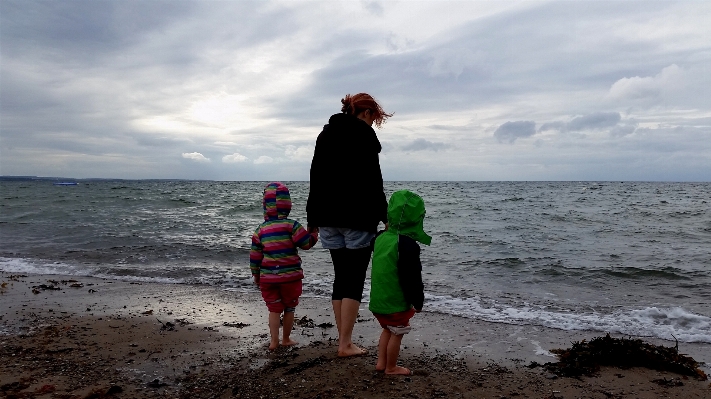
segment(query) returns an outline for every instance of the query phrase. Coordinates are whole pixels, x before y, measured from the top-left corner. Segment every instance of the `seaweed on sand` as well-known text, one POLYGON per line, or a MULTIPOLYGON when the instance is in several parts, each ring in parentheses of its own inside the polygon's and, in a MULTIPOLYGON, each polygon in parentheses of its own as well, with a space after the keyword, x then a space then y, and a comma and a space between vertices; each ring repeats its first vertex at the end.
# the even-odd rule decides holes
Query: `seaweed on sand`
POLYGON ((678 345, 671 347, 650 344, 639 339, 612 338, 609 334, 603 337, 595 337, 588 342, 584 340, 573 343, 569 349, 557 349, 550 351, 557 355, 560 361, 556 363, 545 363, 545 368, 558 375, 576 377, 582 375, 592 375, 599 370, 599 366, 613 366, 625 368, 636 367, 644 367, 657 370, 674 372, 683 375, 692 376, 701 380, 706 380, 707 376, 699 367, 699 363, 692 358, 678 352, 678 345))

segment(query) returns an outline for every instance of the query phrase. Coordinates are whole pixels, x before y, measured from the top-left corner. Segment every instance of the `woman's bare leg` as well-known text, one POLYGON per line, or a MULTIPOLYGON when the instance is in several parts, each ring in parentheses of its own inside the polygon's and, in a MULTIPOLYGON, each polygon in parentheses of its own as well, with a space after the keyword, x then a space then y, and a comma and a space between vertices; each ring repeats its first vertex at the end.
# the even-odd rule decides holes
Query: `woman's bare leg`
POLYGON ((336 322, 339 333, 339 340, 338 357, 344 357, 362 355, 368 352, 352 343, 352 334, 355 322, 357 318, 360 305, 360 302, 349 298, 343 298, 345 299, 332 301, 333 305, 336 322))

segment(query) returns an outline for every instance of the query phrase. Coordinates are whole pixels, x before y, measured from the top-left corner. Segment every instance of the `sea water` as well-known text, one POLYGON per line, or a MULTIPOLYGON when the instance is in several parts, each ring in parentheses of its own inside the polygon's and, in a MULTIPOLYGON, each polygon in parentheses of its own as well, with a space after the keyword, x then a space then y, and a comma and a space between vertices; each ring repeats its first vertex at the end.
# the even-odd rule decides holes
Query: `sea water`
MULTIPOLYGON (((433 238, 431 246, 422 246, 423 277, 426 295, 425 310, 498 323, 541 326, 564 330, 588 330, 711 344, 711 183, 595 182, 385 182, 386 195, 403 188, 416 192, 424 199, 427 210, 425 229, 433 238)), ((81 181, 75 186, 57 186, 46 180, 0 181, 0 270, 10 273, 39 273, 165 283, 208 284, 230 290, 254 291, 248 264, 251 234, 263 220, 261 201, 264 182, 158 181, 81 181)), ((329 253, 318 245, 310 251, 300 251, 305 272, 304 295, 329 298, 333 275, 329 253)), ((290 217, 306 223, 305 207, 309 182, 287 182, 294 203, 290 217)), ((343 212, 359 205, 344 203, 343 212)), ((365 298, 367 302, 369 283, 367 279, 365 298)))

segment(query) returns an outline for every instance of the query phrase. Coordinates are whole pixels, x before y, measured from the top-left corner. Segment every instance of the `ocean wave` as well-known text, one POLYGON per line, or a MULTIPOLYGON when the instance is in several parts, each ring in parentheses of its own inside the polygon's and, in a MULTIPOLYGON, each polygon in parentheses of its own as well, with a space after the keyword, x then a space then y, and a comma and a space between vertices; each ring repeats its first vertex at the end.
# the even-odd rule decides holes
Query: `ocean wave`
POLYGON ((613 277, 633 279, 652 277, 671 280, 688 280, 691 278, 683 275, 684 271, 671 267, 667 267, 655 270, 653 269, 646 269, 634 267, 618 267, 614 268, 598 270, 602 273, 613 277))
POLYGON ((608 314, 598 313, 585 313, 550 311, 542 307, 526 306, 518 308, 503 304, 490 306, 483 305, 479 298, 459 298, 426 294, 426 309, 435 309, 434 312, 448 314, 490 322, 523 325, 534 325, 563 330, 585 330, 623 334, 642 337, 654 337, 666 340, 677 339, 681 342, 694 342, 711 343, 711 318, 692 313, 680 307, 661 308, 649 307, 616 311, 608 314))

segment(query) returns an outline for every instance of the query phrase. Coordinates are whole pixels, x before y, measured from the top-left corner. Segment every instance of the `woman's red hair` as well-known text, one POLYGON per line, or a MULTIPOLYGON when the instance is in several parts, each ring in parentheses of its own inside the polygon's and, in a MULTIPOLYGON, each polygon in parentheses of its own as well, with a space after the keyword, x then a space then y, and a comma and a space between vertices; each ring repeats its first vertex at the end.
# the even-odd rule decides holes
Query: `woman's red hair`
POLYGON ((369 109, 373 113, 375 125, 380 129, 387 119, 392 116, 392 113, 388 114, 383 109, 376 101, 373 97, 366 93, 359 93, 354 95, 347 94, 341 101, 342 103, 342 112, 356 116, 362 112, 369 109))

